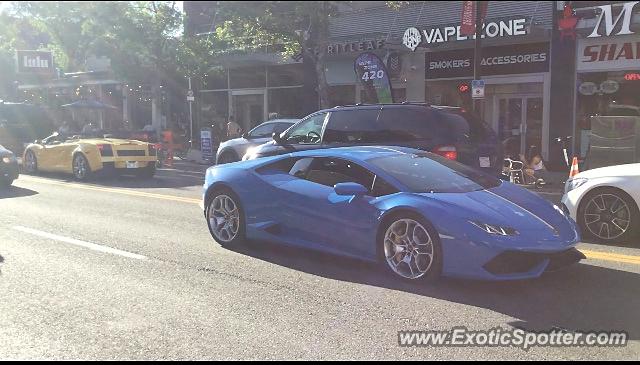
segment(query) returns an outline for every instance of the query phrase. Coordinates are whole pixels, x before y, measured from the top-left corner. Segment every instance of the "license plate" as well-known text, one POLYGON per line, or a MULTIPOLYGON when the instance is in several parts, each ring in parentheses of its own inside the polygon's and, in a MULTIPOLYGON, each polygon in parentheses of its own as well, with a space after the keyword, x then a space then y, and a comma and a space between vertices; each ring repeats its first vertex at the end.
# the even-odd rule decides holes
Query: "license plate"
POLYGON ((126 168, 129 169, 133 169, 138 168, 138 162, 126 162, 126 168))
POLYGON ((490 167, 490 158, 488 157, 479 157, 479 161, 480 167, 485 168, 490 167))

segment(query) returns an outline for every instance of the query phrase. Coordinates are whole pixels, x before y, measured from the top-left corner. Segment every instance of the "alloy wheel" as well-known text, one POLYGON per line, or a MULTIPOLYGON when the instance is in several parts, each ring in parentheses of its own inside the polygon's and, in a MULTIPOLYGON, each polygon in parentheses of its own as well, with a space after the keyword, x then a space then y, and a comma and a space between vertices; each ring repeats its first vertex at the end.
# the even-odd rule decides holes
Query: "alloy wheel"
POLYGON ((422 224, 412 219, 406 218, 397 220, 390 225, 385 234, 384 241, 384 252, 386 261, 392 271, 401 276, 408 279, 417 279, 426 275, 429 271, 434 261, 434 243, 427 229, 422 224))
POLYGON ((614 240, 625 234, 630 229, 631 223, 631 210, 625 201, 618 196, 613 194, 598 194, 590 199, 587 204, 584 211, 584 221, 585 225, 591 234, 603 240, 614 240))
POLYGON ((73 166, 73 170, 74 174, 77 178, 81 180, 85 178, 87 175, 88 168, 86 159, 83 156, 79 155, 74 158, 73 166))
POLYGON ((220 194, 214 198, 209 207, 208 216, 210 225, 212 232, 217 240, 226 243, 233 241, 238 235, 240 224, 240 215, 238 207, 234 200, 226 194, 220 194))

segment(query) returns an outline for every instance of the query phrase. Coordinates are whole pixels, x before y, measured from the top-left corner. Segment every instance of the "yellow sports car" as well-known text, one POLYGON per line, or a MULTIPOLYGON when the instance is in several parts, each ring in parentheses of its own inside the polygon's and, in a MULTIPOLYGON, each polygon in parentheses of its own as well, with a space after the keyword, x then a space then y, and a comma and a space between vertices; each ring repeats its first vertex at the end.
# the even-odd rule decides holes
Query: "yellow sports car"
POLYGON ((23 158, 23 168, 26 173, 35 173, 39 171, 71 173, 79 180, 87 180, 94 174, 99 172, 126 173, 132 173, 140 177, 149 178, 154 176, 156 169, 157 154, 153 144, 132 140, 105 138, 87 138, 75 137, 67 138, 55 133, 41 141, 36 141, 26 147, 23 158))

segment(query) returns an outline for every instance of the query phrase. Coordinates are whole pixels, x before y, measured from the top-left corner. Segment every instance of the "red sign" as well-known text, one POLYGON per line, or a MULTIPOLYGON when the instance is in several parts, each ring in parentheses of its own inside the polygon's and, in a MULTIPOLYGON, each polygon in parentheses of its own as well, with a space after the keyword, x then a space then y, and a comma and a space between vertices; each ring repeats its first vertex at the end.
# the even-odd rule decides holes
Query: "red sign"
POLYGON ((640 81, 640 73, 629 73, 624 75, 624 79, 628 81, 640 81))
POLYGON ((476 25, 475 20, 475 1, 463 1, 462 12, 462 18, 460 32, 463 36, 464 35, 470 36, 475 34, 475 29, 476 25))
POLYGON ((459 92, 464 93, 468 92, 470 90, 470 86, 466 83, 463 83, 458 86, 458 88, 459 92))

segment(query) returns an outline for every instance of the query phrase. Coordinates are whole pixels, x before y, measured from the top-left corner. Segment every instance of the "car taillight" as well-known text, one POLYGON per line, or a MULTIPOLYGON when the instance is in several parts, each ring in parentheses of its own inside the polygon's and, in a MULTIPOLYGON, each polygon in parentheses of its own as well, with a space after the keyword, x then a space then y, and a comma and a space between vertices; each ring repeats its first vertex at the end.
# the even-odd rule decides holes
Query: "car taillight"
POLYGON ((97 147, 100 152, 101 156, 106 157, 112 157, 113 155, 113 151, 111 145, 97 145, 97 147))
POLYGON ((435 148, 432 152, 439 155, 451 160, 457 160, 457 150, 455 146, 442 146, 435 148))
POLYGON ((156 156, 157 154, 157 150, 160 149, 161 145, 159 144, 148 144, 148 155, 151 156, 156 156))

